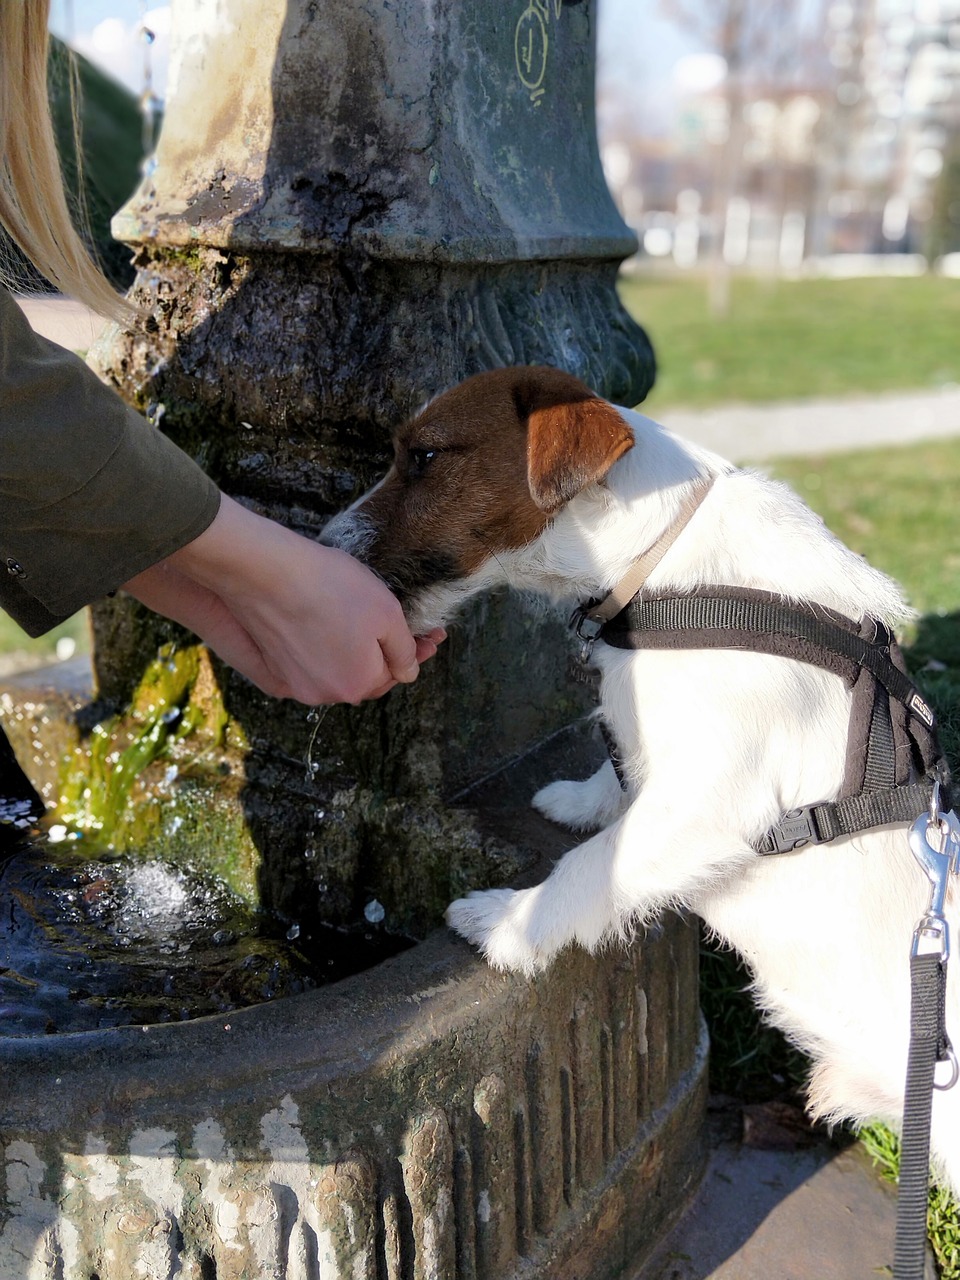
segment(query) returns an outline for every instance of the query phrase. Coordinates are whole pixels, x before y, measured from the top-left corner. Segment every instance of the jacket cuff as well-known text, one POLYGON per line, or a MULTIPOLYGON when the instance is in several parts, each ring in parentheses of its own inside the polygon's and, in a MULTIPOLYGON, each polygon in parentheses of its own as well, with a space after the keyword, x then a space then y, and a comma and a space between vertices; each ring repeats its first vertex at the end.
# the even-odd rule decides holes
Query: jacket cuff
POLYGON ((17 544, 8 555, 5 571, 57 621, 112 591, 198 537, 213 522, 220 505, 220 490, 192 459, 132 410, 128 410, 128 423, 105 462, 79 488, 22 520, 17 532, 17 544))

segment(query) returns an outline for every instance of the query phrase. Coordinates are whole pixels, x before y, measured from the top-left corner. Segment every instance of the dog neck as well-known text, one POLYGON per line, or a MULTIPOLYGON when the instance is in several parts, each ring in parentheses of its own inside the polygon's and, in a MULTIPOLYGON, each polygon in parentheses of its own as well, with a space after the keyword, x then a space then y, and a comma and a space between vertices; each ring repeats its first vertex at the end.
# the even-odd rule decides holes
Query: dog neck
MULTIPOLYGON (((679 538, 679 518, 696 493, 702 499, 716 475, 733 469, 729 463, 676 438, 656 424, 631 410, 619 409, 635 435, 635 446, 615 464, 602 483, 590 486, 565 506, 533 545, 517 553, 512 575, 514 585, 532 587, 563 601, 606 597, 656 545, 669 561, 667 535, 672 529, 679 538)), ((646 572, 661 572, 650 562, 646 572)))
POLYGON ((671 524, 643 554, 636 559, 627 571, 607 594, 597 603, 583 611, 583 617, 600 626, 613 618, 640 592, 649 577, 694 516, 712 487, 714 476, 697 481, 684 497, 676 517, 671 524))

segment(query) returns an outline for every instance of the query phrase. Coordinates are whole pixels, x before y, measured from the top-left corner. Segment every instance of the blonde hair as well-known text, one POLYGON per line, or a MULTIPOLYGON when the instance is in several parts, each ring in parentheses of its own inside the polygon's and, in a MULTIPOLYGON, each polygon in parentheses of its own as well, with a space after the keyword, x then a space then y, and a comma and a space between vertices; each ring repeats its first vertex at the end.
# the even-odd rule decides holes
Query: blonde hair
MULTIPOLYGON (((132 310, 104 277, 73 224, 66 196, 49 105, 47 82, 49 0, 0 0, 0 223, 27 258, 56 288, 89 305, 96 313, 122 320, 132 310)), ((78 164, 81 149, 76 145, 78 164)))

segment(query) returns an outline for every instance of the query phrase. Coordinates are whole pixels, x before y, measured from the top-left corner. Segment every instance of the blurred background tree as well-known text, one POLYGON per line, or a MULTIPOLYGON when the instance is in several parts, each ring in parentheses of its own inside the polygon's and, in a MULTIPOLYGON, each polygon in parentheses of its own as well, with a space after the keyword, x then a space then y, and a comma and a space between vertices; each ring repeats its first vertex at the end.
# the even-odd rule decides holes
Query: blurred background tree
POLYGON ((960 133, 954 135, 935 189, 929 235, 926 250, 928 259, 933 261, 947 254, 960 252, 960 133))
MULTIPOLYGON (((88 243, 112 282, 123 288, 133 280, 130 249, 112 239, 109 220, 138 184, 144 151, 143 120, 136 97, 112 77, 100 70, 79 53, 70 54, 61 41, 53 36, 48 71, 51 107, 67 187, 78 225, 86 228, 88 243), (78 103, 80 155, 78 166, 74 124, 74 100, 78 103)), ((7 275, 20 287, 32 291, 47 287, 0 230, 0 250, 7 275)))

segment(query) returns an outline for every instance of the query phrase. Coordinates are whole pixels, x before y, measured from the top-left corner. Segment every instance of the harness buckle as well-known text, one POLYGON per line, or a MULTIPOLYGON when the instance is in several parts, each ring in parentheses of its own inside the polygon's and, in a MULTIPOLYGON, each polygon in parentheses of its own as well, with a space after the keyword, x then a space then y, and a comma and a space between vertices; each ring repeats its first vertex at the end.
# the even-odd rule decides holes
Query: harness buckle
POLYGON ((774 844, 773 853, 787 853, 801 848, 810 843, 820 843, 820 834, 816 823, 814 807, 788 810, 768 833, 774 844))
POLYGON ((571 617, 570 624, 573 628, 577 637, 581 640, 580 661, 585 664, 589 661, 594 644, 599 637, 605 624, 602 620, 589 616, 588 611, 591 607, 591 603, 577 607, 571 617))

